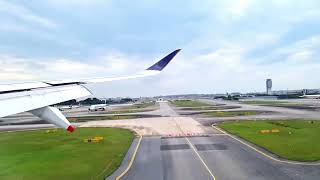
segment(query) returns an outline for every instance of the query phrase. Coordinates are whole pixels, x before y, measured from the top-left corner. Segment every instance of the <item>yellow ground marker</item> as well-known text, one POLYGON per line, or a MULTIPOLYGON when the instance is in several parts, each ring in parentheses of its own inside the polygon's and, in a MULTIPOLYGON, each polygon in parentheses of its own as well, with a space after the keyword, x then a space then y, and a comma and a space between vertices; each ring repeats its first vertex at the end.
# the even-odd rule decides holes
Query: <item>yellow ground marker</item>
POLYGON ((212 124, 212 128, 213 128, 225 134, 241 143, 254 150, 260 154, 268 158, 281 163, 284 163, 296 165, 301 165, 316 166, 320 165, 320 161, 319 163, 312 163, 302 162, 298 162, 282 160, 278 159, 267 154, 261 151, 247 143, 226 132, 223 130, 213 125, 212 124))
MULTIPOLYGON (((198 157, 199 159, 205 167, 208 172, 213 179, 214 180, 216 180, 215 176, 213 174, 210 169, 207 165, 203 159, 197 151, 193 145, 190 141, 189 138, 185 137, 186 141, 187 139, 188 144, 190 145, 192 149, 198 157)), ((175 119, 174 117, 173 120, 175 122, 176 126, 184 136, 186 136, 185 132, 182 129, 175 119)))
POLYGON ((278 129, 272 129, 271 132, 274 133, 279 133, 281 131, 278 129))
POLYGON ((125 175, 126 175, 126 174, 130 169, 131 168, 134 161, 140 145, 142 139, 142 135, 138 135, 140 136, 138 142, 137 146, 136 147, 133 155, 128 165, 128 166, 119 176, 114 179, 119 180, 125 175))
POLYGON ((270 130, 268 129, 263 129, 265 130, 260 130, 260 133, 264 134, 269 133, 270 133, 270 130))

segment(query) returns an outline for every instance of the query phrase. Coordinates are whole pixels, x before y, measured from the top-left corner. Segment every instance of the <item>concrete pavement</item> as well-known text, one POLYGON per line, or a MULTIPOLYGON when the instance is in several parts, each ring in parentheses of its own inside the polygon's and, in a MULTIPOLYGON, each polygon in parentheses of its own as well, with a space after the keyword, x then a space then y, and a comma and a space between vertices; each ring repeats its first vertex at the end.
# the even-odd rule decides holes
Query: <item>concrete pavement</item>
POLYGON ((173 179, 177 180, 182 179, 194 180, 211 179, 231 180, 235 179, 240 180, 249 180, 247 179, 264 180, 276 179, 283 180, 290 180, 294 179, 301 180, 317 180, 320 176, 320 166, 291 165, 277 162, 265 157, 231 138, 227 136, 219 135, 214 135, 209 137, 187 137, 195 148, 195 152, 184 137, 178 138, 144 137, 141 144, 138 154, 131 169, 123 179, 133 180, 154 179, 169 180, 173 179), (198 157, 196 153, 197 151, 205 163, 204 165, 198 157), (214 176, 214 179, 207 170, 205 166, 206 165, 214 176))
MULTIPOLYGON (((170 137, 166 136, 148 137, 143 138, 139 151, 132 167, 123 179, 128 179, 132 180, 139 179, 191 179, 216 179, 231 180, 235 179, 240 180, 255 179, 259 180, 268 179, 275 179, 288 180, 295 179, 299 180, 306 179, 315 180, 320 177, 320 166, 297 165, 279 162, 262 155, 256 151, 224 134, 212 131, 209 136, 203 137, 170 137)), ((185 135, 185 128, 179 127, 180 131, 185 135)), ((177 122, 175 126, 181 126, 177 122)), ((168 109, 170 106, 163 105, 168 109)), ((173 113, 171 115, 177 115, 173 113)))

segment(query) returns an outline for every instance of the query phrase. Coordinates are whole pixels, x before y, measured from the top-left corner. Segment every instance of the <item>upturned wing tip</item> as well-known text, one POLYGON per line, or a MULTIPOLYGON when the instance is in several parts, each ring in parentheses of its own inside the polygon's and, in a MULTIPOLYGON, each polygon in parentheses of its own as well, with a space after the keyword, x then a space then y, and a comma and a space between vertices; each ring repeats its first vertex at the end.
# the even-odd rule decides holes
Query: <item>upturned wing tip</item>
POLYGON ((172 52, 153 65, 146 69, 147 70, 151 70, 162 71, 167 65, 176 55, 180 50, 181 52, 181 49, 176 49, 176 50, 172 52))

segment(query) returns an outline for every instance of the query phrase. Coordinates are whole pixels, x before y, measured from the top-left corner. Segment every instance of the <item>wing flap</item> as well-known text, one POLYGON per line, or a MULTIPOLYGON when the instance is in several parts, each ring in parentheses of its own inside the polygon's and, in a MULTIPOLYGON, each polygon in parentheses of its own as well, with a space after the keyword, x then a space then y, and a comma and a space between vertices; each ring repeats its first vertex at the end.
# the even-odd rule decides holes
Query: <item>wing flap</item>
POLYGON ((8 92, 13 91, 27 90, 32 89, 39 88, 50 87, 50 85, 42 82, 36 82, 32 83, 25 83, 9 84, 4 84, 0 85, 0 93, 8 92))

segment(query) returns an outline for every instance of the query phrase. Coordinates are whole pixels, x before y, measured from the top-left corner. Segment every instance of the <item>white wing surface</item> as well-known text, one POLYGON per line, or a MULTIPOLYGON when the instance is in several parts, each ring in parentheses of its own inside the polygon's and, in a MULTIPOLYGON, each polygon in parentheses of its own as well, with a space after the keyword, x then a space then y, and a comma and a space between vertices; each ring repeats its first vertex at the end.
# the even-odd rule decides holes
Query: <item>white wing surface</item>
POLYGON ((155 75, 162 71, 180 50, 181 49, 177 49, 150 67, 145 70, 132 75, 116 77, 106 77, 91 79, 73 80, 47 81, 30 83, 8 84, 0 85, 0 117, 3 117, 23 112, 29 112, 59 127, 66 129, 71 132, 75 129, 66 118, 62 114, 59 110, 53 107, 48 107, 51 105, 70 100, 88 96, 92 94, 87 88, 83 86, 85 84, 114 81, 121 80, 138 78, 155 75))

